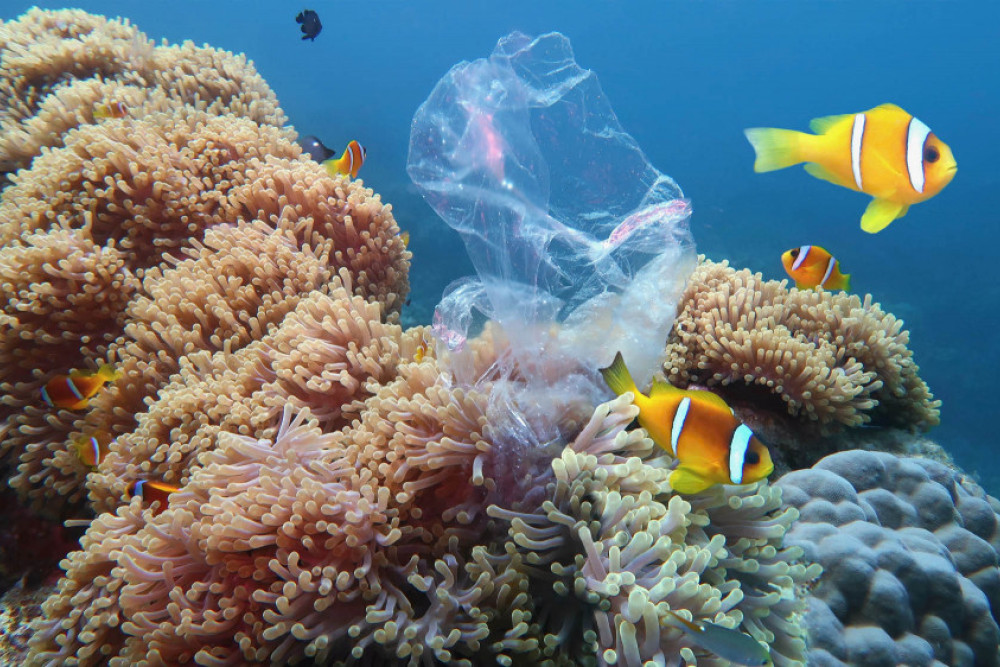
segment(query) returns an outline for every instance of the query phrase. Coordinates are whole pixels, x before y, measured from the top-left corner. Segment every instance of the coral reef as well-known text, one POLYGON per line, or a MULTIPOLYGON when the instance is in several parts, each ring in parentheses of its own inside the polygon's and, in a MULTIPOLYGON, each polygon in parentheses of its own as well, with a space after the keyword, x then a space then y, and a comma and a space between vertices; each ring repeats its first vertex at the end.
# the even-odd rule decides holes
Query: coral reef
POLYGON ((802 664, 805 642, 800 630, 801 587, 819 574, 819 568, 798 561, 802 549, 784 547, 782 538, 798 513, 781 509, 781 493, 768 485, 716 487, 711 492, 686 499, 668 492, 669 457, 639 430, 624 431, 638 413, 625 396, 598 407, 589 423, 552 463, 546 494, 533 512, 490 507, 490 515, 511 523, 505 555, 513 560, 504 573, 514 569, 522 576, 522 631, 504 638, 515 654, 536 663, 551 659, 557 664, 614 664, 635 667, 646 664, 724 665, 729 663, 690 645, 686 636, 668 620, 667 610, 677 611, 691 618, 743 629, 770 646, 775 665, 802 664))
MULTIPOLYGON (((74 655, 83 665, 105 660, 112 665, 194 661, 205 664, 373 661, 394 659, 413 665, 429 660, 458 664, 553 660, 555 664, 642 664, 641 659, 721 665, 713 656, 697 655, 679 630, 662 622, 667 607, 728 625, 739 625, 771 645, 778 664, 799 664, 804 647, 796 621, 801 608, 798 589, 819 570, 795 561, 802 551, 780 545, 796 511, 780 509, 780 493, 767 486, 721 489, 689 501, 667 494, 668 458, 638 431, 626 432, 636 411, 622 399, 598 407, 589 422, 563 451, 540 450, 525 466, 517 508, 492 505, 512 458, 509 446, 495 440, 488 417, 490 378, 470 389, 457 387, 426 345, 425 330, 403 331, 385 324, 378 344, 387 354, 361 354, 358 373, 316 385, 304 395, 296 382, 275 382, 254 394, 290 392, 302 403, 270 411, 269 437, 216 428, 212 445, 201 452, 184 488, 170 496, 167 509, 143 508, 139 497, 94 520, 35 630, 29 664, 60 664, 74 655), (311 412, 332 400, 360 414, 349 424, 311 412)), ((344 292, 302 300, 269 340, 293 337, 316 351, 332 335, 310 326, 353 303, 356 315, 339 319, 361 323, 367 303, 344 292)), ((501 347, 488 337, 470 342, 485 372, 501 347)), ((275 354, 283 348, 267 341, 263 347, 275 354)))
POLYGON ((287 122, 273 92, 246 57, 207 47, 196 47, 190 41, 180 46, 157 46, 127 20, 109 19, 79 10, 52 11, 32 8, 16 20, 0 24, 0 61, 4 62, 0 83, 0 171, 11 171, 28 166, 44 147, 59 147, 70 128, 98 122, 93 113, 100 104, 123 102, 133 118, 143 118, 154 112, 174 110, 185 106, 215 115, 236 115, 266 126, 282 127, 287 122))
POLYGON ((1000 503, 964 476, 939 462, 878 452, 852 451, 827 456, 811 469, 788 473, 776 485, 784 491, 785 503, 800 510, 800 516, 787 535, 788 544, 801 546, 807 559, 820 563, 825 570, 810 599, 806 622, 810 630, 809 665, 879 665, 1000 664, 1000 569, 997 562, 1000 543, 1000 503))
MULTIPOLYGON (((10 484, 38 506, 72 515, 80 510, 88 469, 71 448, 73 441, 99 433, 115 439, 114 452, 132 452, 107 475, 132 465, 177 481, 201 449, 187 440, 195 431, 170 432, 181 420, 218 422, 215 415, 166 415, 146 402, 170 388, 171 377, 187 367, 193 376, 216 364, 238 364, 233 356, 212 360, 217 351, 249 358, 261 353, 259 345, 245 351, 308 295, 334 290, 338 273, 354 295, 382 304, 385 321, 396 319, 407 290, 408 257, 389 207, 359 181, 330 178, 323 169, 301 155, 291 130, 273 126, 285 119, 270 90, 244 58, 193 46, 145 48, 146 38, 129 24, 81 13, 31 11, 18 21, 3 25, 4 66, 9 75, 0 93, 29 100, 4 119, 3 132, 38 118, 32 114, 71 86, 109 85, 119 74, 152 99, 172 100, 162 107, 131 106, 127 117, 75 123, 16 176, 0 196, 0 284, 2 288, 0 372, 0 465, 17 471, 10 484), (97 365, 107 359, 124 371, 124 377, 96 397, 85 411, 52 410, 41 403, 39 390, 54 375, 97 365), (104 54, 103 65, 74 56, 87 47, 104 54), (143 428, 156 430, 155 436, 142 436, 143 428)), ((113 509, 123 499, 121 483, 111 499, 110 486, 93 481, 93 510, 113 509)), ((259 384, 270 371, 250 371, 237 382, 259 384)), ((247 427, 238 414, 228 414, 230 421, 247 427)), ((205 407, 188 396, 188 408, 205 407)))
POLYGON ((45 585, 35 588, 24 586, 20 581, 13 586, 6 589, 0 597, 0 665, 13 666, 25 664, 31 630, 31 622, 42 616, 42 605, 47 596, 54 591, 55 585, 45 585))
POLYGON ((676 386, 705 385, 722 394, 771 447, 778 446, 792 462, 792 467, 807 467, 837 444, 816 445, 821 436, 839 436, 845 428, 870 425, 923 431, 938 423, 940 402, 933 399, 907 346, 909 335, 901 320, 882 310, 871 298, 838 292, 788 289, 785 281, 766 281, 756 274, 702 258, 686 289, 675 326, 668 340, 662 374, 676 386))

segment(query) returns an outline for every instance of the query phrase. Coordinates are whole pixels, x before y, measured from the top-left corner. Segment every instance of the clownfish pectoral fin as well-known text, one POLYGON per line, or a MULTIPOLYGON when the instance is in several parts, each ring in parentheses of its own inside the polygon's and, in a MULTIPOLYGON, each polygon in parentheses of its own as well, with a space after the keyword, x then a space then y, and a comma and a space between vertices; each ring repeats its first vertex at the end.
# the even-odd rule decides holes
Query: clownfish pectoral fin
POLYGON ((837 124, 853 117, 853 114, 841 114, 839 115, 833 115, 816 118, 811 120, 809 124, 810 129, 817 135, 824 134, 837 124))
POLYGON ((669 477, 668 481, 672 489, 678 493, 687 494, 693 494, 701 492, 713 486, 714 482, 695 472, 684 467, 680 467, 672 472, 669 477))
POLYGON ((798 131, 772 128, 750 128, 744 130, 745 135, 755 150, 756 158, 754 165, 754 172, 767 172, 782 169, 803 162, 802 151, 802 139, 811 136, 798 131))
POLYGON ((906 214, 909 207, 905 204, 884 199, 876 198, 870 202, 861 219, 861 228, 867 233, 876 233, 884 229, 894 220, 906 214))
POLYGON ((839 186, 851 189, 857 189, 853 181, 848 182, 840 178, 819 164, 813 163, 806 163, 804 166, 805 171, 814 177, 818 179, 827 181, 839 186))
POLYGON ((607 384, 616 395, 621 395, 627 392, 632 392, 637 397, 640 395, 635 383, 628 370, 624 362, 622 355, 618 352, 610 366, 599 370, 607 384))
POLYGON ((102 364, 96 373, 108 382, 116 381, 122 377, 122 372, 111 364, 102 364))

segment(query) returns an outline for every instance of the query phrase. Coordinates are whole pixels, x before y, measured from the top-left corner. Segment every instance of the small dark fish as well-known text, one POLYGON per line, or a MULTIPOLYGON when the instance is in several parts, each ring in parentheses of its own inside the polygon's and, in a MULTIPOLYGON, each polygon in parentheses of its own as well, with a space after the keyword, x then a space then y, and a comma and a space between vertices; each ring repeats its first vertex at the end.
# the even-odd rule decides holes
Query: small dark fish
POLYGON ((332 150, 325 146, 319 138, 313 135, 307 135, 299 138, 298 142, 304 153, 309 154, 312 159, 318 163, 321 163, 328 159, 336 155, 336 151, 332 150))
POLYGON ((302 40, 308 39, 314 40, 322 30, 322 25, 318 15, 314 10, 306 9, 299 13, 296 18, 296 22, 301 23, 301 30, 303 34, 302 40))

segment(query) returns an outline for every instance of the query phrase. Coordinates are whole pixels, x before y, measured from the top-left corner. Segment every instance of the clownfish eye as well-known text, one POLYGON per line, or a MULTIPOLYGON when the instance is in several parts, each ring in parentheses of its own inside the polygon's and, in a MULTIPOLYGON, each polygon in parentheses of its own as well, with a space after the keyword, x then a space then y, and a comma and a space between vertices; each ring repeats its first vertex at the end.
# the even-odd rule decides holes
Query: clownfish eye
POLYGON ((757 465, 760 461, 760 457, 758 453, 754 451, 748 451, 746 455, 745 462, 750 465, 757 465))
POLYGON ((937 148, 933 146, 925 146, 924 150, 923 155, 924 160, 930 163, 934 163, 940 158, 940 154, 937 148))
POLYGON ((790 251, 791 256, 793 259, 798 257, 800 250, 796 248, 790 251))

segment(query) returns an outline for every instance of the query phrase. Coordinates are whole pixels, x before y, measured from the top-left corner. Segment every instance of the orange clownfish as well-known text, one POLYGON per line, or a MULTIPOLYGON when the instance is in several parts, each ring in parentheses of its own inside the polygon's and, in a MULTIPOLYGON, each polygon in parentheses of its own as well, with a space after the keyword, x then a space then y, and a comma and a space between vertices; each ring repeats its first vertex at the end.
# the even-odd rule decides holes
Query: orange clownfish
POLYGON ((97 467, 107 454, 109 445, 112 440, 111 436, 103 430, 99 430, 90 436, 83 436, 72 441, 77 454, 83 463, 91 467, 97 467))
POLYGON ((801 289, 808 288, 822 287, 828 290, 849 290, 850 274, 841 273, 839 262, 824 247, 805 245, 798 248, 791 249, 782 254, 781 261, 788 275, 795 281, 796 287, 801 289))
POLYGON ((341 157, 336 159, 331 158, 322 163, 330 176, 343 175, 348 175, 352 178, 356 178, 359 171, 365 160, 366 154, 366 149, 355 140, 350 141, 341 157))
POLYGON ((113 102, 109 104, 99 104, 94 109, 93 115, 95 119, 114 118, 124 118, 128 113, 128 108, 121 102, 113 102))
POLYGON ((85 408, 88 404, 90 399, 107 383, 119 379, 122 375, 109 364, 104 364, 96 371, 72 371, 69 375, 61 374, 54 377, 42 389, 42 398, 48 406, 73 410, 85 408))
POLYGON ((632 391, 634 404, 639 408, 638 422, 659 446, 673 453, 679 463, 669 478, 670 485, 677 492, 687 494, 698 493, 718 484, 748 484, 766 478, 774 468, 768 449, 759 441, 749 428, 738 420, 723 399, 712 392, 701 390, 682 390, 663 382, 654 382, 648 397, 639 392, 619 352, 610 366, 600 370, 607 384, 618 396, 632 391))
POLYGON ((814 134, 774 128, 752 128, 744 131, 756 153, 755 172, 767 172, 806 162, 805 170, 815 177, 874 197, 861 218, 861 228, 868 233, 879 232, 896 219, 906 215, 909 205, 925 201, 938 193, 954 178, 957 168, 951 149, 934 134, 927 125, 896 105, 884 104, 862 113, 831 116, 814 119, 809 123, 814 134))
POLYGON ((141 496, 144 504, 148 506, 158 501, 159 503, 156 513, 166 509, 168 502, 168 496, 173 493, 178 491, 179 487, 159 481, 139 479, 132 483, 128 489, 129 497, 141 496))

